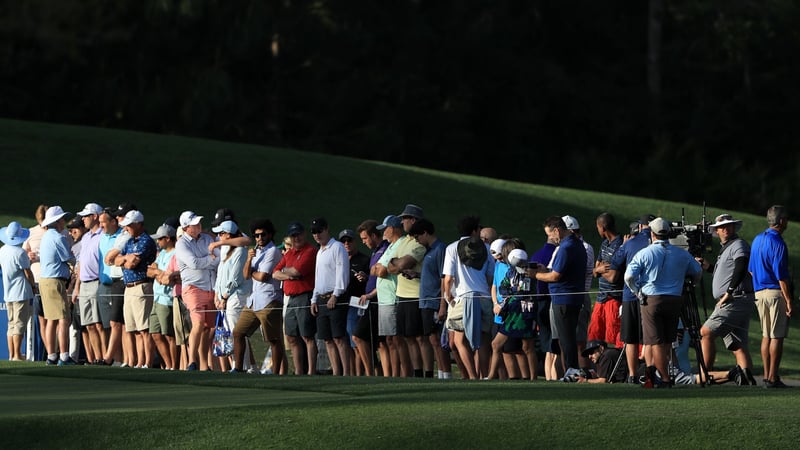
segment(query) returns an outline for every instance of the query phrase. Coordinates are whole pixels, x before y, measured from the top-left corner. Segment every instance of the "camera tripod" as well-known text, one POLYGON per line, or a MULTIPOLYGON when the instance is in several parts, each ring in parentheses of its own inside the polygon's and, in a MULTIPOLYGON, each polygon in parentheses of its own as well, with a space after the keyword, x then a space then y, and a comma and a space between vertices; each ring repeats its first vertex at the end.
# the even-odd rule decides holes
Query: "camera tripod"
POLYGON ((705 363, 702 348, 700 330, 702 323, 699 316, 694 282, 690 278, 686 278, 683 287, 683 307, 681 313, 681 319, 689 335, 690 341, 690 346, 695 350, 700 377, 700 384, 702 388, 709 384, 709 371, 705 363))

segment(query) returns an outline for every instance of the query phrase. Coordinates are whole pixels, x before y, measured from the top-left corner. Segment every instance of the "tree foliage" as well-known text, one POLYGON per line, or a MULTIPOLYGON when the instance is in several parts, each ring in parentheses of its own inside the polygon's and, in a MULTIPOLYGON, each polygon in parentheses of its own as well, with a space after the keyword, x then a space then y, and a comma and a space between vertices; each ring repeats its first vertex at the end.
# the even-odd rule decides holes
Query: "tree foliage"
POLYGON ((788 203, 796 187, 798 130, 795 122, 800 101, 797 80, 800 6, 787 0, 659 1, 658 90, 649 84, 648 2, 399 0, 395 2, 302 0, 61 0, 0 3, 0 113, 5 117, 133 129, 286 146, 541 183, 620 193, 641 192, 651 196, 763 213, 771 203, 788 203))

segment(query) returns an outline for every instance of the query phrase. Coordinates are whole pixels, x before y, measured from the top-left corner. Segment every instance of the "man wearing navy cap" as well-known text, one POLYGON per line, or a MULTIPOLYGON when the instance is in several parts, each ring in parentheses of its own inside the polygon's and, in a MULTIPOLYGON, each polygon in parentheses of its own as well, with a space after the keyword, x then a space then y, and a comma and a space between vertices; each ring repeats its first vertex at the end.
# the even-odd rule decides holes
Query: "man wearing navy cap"
POLYGON ((291 349, 296 375, 308 374, 313 376, 316 372, 317 348, 315 337, 316 331, 316 321, 311 312, 311 298, 315 285, 316 249, 308 243, 303 225, 299 222, 292 222, 287 229, 287 235, 292 239, 292 248, 286 252, 276 266, 272 275, 274 279, 283 282, 283 292, 288 298, 286 315, 284 319, 285 334, 291 349), (303 361, 302 357, 305 353, 307 360, 303 361), (305 352, 302 346, 305 342, 305 352))

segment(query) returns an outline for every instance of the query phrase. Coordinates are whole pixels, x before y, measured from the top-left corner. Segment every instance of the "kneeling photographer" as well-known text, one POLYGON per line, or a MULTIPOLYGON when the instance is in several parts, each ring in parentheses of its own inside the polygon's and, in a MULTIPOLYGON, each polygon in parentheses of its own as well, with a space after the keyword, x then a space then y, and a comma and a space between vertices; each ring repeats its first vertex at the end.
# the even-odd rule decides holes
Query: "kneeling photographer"
POLYGON ((589 358, 595 366, 597 378, 587 378, 582 376, 578 376, 576 381, 580 383, 625 383, 627 376, 627 366, 623 364, 617 364, 620 357, 620 350, 615 348, 608 348, 606 342, 598 340, 592 340, 587 343, 586 347, 582 353, 582 356, 589 358))
POLYGON ((703 269, 713 273, 712 286, 712 293, 717 302, 714 310, 700 329, 702 348, 705 364, 708 370, 713 370, 716 352, 716 337, 722 337, 727 349, 732 351, 736 359, 738 375, 735 381, 740 385, 757 385, 752 373, 752 361, 748 348, 748 335, 751 316, 755 308, 755 299, 751 276, 747 269, 750 255, 750 245, 737 235, 742 226, 742 220, 735 220, 730 214, 722 214, 716 217, 715 222, 709 226, 709 230, 720 238, 721 249, 715 265, 697 257, 703 269))

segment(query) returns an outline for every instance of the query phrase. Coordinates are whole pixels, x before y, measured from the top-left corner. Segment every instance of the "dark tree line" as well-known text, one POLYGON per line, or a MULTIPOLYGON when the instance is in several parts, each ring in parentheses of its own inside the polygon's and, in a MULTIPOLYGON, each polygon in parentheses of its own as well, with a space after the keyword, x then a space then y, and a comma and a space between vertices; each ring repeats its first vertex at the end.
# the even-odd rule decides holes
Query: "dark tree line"
POLYGON ((4 117, 142 130, 290 147, 549 184, 717 205, 762 214, 770 203, 789 203, 797 186, 800 94, 798 70, 800 6, 791 1, 702 0, 627 2, 504 0, 494 2, 431 0, 370 1, 214 0, 32 0, 0 3, 0 114, 4 117))

